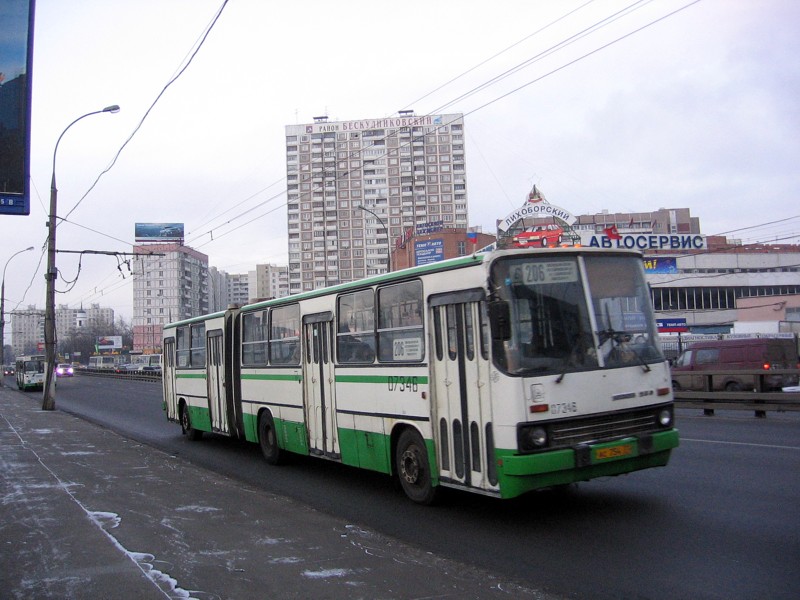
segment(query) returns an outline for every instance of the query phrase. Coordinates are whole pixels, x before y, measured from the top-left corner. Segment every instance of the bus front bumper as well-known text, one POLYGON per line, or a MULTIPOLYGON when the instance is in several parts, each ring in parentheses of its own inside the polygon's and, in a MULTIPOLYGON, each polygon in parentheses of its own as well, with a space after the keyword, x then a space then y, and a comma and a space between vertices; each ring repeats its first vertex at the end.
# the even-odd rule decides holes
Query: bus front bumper
POLYGON ((666 466, 670 458, 671 450, 680 444, 677 428, 651 434, 625 438, 597 444, 584 444, 571 448, 522 455, 497 451, 497 466, 502 498, 511 498, 533 490, 584 481, 599 477, 618 475, 653 467, 666 466))

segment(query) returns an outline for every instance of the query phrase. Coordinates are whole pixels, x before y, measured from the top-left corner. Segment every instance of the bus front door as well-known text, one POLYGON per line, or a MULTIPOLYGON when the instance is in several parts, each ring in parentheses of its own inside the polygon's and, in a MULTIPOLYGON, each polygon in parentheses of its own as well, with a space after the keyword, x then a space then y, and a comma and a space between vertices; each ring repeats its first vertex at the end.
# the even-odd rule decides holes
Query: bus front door
POLYGON ((303 321, 305 350, 303 360, 304 408, 309 440, 309 449, 312 454, 324 456, 334 459, 340 459, 340 453, 337 428, 333 361, 332 356, 332 313, 321 313, 305 316, 303 321))
POLYGON ((431 358, 433 370, 433 392, 435 396, 437 422, 433 428, 437 450, 441 481, 487 490, 497 490, 497 482, 494 458, 491 405, 489 395, 489 333, 482 290, 469 290, 432 298, 431 307, 433 312, 434 344, 431 358))
POLYGON ((207 332, 207 393, 212 431, 225 434, 230 434, 226 399, 224 389, 223 334, 222 329, 207 332))

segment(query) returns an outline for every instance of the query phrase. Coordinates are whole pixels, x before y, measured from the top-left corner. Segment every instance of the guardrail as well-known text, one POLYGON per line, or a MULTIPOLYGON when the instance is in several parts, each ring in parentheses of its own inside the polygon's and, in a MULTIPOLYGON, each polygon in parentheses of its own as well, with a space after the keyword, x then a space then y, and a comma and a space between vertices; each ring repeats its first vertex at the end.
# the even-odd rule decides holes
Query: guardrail
POLYGON ((714 415, 715 409, 726 410, 753 410, 756 418, 766 418, 766 411, 800 411, 800 392, 767 391, 769 387, 765 378, 777 375, 789 375, 797 378, 800 370, 796 369, 762 370, 725 370, 703 371, 684 371, 680 374, 703 378, 703 391, 674 390, 675 405, 684 408, 694 408, 703 409, 705 415, 714 415), (742 380, 752 379, 752 389, 739 391, 714 391, 714 380, 733 375, 742 380))
POLYGON ((144 381, 160 382, 162 377, 161 372, 130 371, 119 373, 109 369, 75 369, 75 375, 101 377, 111 377, 120 379, 144 381))

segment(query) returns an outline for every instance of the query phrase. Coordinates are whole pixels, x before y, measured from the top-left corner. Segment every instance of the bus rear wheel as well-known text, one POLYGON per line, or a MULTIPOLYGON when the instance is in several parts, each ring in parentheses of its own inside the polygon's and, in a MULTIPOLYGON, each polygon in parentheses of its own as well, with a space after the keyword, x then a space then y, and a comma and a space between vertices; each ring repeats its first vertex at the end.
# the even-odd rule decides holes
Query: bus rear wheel
POLYGON ((277 434, 272 416, 268 411, 263 411, 259 419, 258 431, 259 444, 263 455, 267 463, 271 465, 281 465, 284 461, 284 453, 280 448, 278 442, 277 434))
POLYGON ((202 431, 192 428, 188 407, 185 403, 181 403, 180 420, 183 434, 187 435, 189 441, 196 441, 202 438, 202 431))
POLYGON ((427 452, 423 439, 416 431, 407 428, 399 437, 396 452, 396 469, 399 480, 405 494, 413 501, 420 504, 427 505, 434 503, 438 494, 438 487, 433 486, 427 452))

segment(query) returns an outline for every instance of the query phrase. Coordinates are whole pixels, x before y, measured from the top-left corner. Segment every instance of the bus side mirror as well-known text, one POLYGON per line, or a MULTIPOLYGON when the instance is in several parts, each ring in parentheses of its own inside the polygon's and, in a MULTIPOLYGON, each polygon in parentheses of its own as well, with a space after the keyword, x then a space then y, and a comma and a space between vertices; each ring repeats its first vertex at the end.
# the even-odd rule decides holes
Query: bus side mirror
POLYGON ((510 308, 508 302, 500 300, 496 300, 488 303, 488 311, 493 341, 505 341, 511 339, 511 329, 510 308))

